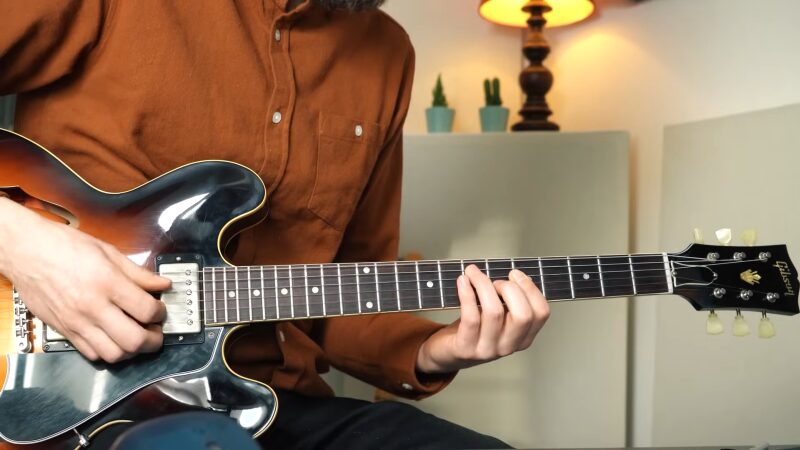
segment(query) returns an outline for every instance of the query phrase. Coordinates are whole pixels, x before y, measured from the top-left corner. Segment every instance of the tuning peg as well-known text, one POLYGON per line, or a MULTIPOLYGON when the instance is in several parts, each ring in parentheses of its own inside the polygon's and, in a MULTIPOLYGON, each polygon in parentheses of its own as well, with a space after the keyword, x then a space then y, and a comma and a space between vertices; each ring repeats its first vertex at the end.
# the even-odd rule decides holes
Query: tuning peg
POLYGON ((756 242, 757 237, 757 233, 755 229, 746 229, 742 234, 742 239, 743 243, 747 246, 754 246, 756 242))
POLYGON ((720 319, 714 310, 711 310, 708 317, 707 322, 707 329, 706 327, 707 334, 713 335, 717 335, 723 333, 724 329, 723 325, 720 319))
POLYGON ((727 245, 731 242, 732 238, 731 228, 724 228, 718 229, 715 233, 716 237, 720 244, 727 245))
POLYGON ((734 320, 733 329, 733 335, 738 337, 747 336, 750 332, 749 326, 742 315, 740 310, 737 309, 736 316, 734 320))
POLYGON ((764 313, 763 311, 761 321, 760 319, 758 334, 760 338, 764 338, 766 339, 774 337, 776 333, 775 328, 767 316, 765 311, 764 313))
POLYGON ((693 238, 695 243, 699 244, 703 244, 704 242, 703 237, 702 230, 698 228, 694 228, 693 231, 693 238))

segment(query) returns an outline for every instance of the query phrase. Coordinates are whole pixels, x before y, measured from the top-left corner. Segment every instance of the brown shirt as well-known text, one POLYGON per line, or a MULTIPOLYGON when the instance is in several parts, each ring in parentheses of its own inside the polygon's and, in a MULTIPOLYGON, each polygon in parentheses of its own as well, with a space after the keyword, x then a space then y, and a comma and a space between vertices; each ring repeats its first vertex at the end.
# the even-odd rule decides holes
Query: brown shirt
MULTIPOLYGON (((397 258, 402 152, 402 126, 408 107, 414 64, 413 49, 406 32, 383 12, 329 12, 308 1, 287 14, 285 0, 216 1, 0 0, 0 93, 19 93, 15 128, 51 150, 95 186, 108 191, 127 190, 183 164, 204 159, 232 160, 256 170, 267 184, 271 219, 242 234, 233 262, 240 265, 392 260, 397 258)), ((397 394, 419 399, 444 387, 450 377, 420 381, 414 370, 419 345, 440 326, 410 315, 393 314, 288 322, 250 327, 234 337, 227 360, 243 375, 312 395, 331 395, 331 390, 318 375, 331 365, 397 394)))

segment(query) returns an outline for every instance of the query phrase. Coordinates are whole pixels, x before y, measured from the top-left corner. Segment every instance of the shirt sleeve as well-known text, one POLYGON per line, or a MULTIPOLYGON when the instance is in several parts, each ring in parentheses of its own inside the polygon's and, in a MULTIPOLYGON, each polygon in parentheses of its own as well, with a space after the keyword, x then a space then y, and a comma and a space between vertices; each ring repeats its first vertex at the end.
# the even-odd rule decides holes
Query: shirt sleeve
MULTIPOLYGON (((353 376, 390 392, 407 398, 420 399, 440 391, 454 378, 455 374, 433 375, 421 374, 416 371, 416 360, 420 346, 432 334, 445 326, 414 315, 403 313, 329 318, 321 323, 320 345, 333 366, 353 376)), ((402 125, 407 113, 414 68, 413 49, 409 42, 409 51, 393 124, 388 133, 389 138, 382 150, 364 193, 343 238, 337 257, 339 262, 355 262, 397 260, 398 254, 399 228, 402 173, 402 125)))
POLYGON ((109 15, 109 4, 103 0, 56 0, 36 1, 0 0, 0 94, 18 93, 39 88, 54 82, 78 69, 82 58, 99 43, 104 23, 109 15))

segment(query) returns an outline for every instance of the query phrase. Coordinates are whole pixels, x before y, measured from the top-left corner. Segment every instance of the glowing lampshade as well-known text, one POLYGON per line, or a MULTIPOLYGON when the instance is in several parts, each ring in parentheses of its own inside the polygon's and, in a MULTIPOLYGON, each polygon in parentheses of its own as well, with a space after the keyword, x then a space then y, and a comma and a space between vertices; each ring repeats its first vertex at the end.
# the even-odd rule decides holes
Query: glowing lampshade
MULTIPOLYGON (((488 21, 502 25, 525 28, 530 15, 521 9, 529 2, 525 0, 482 0, 479 9, 480 15, 488 21)), ((547 0, 546 3, 550 6, 551 10, 545 13, 546 27, 557 27, 579 22, 587 18, 595 11, 593 0, 547 0)))

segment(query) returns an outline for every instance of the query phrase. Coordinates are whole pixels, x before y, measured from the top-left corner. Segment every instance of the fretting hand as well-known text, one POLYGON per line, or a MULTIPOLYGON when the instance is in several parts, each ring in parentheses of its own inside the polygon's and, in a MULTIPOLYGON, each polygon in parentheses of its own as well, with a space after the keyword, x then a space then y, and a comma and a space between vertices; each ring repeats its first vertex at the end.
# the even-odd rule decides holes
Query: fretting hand
POLYGON ((430 336, 421 346, 417 359, 417 371, 430 374, 450 372, 491 361, 529 347, 550 315, 549 305, 542 294, 529 277, 519 270, 511 270, 508 280, 492 281, 474 265, 469 265, 457 281, 458 293, 461 306, 461 318, 430 336))
POLYGON ((0 245, 0 271, 11 279, 26 305, 38 318, 61 333, 88 359, 115 362, 128 358, 138 353, 156 351, 161 347, 163 338, 160 323, 166 315, 165 305, 146 292, 168 289, 170 281, 136 265, 110 245, 68 226, 46 220, 7 199, 0 198, 0 228, 4 241, 0 245))

